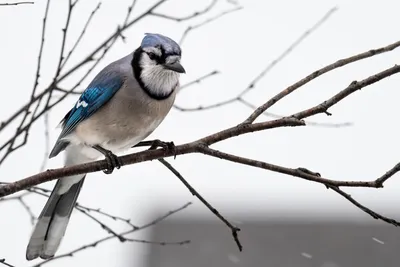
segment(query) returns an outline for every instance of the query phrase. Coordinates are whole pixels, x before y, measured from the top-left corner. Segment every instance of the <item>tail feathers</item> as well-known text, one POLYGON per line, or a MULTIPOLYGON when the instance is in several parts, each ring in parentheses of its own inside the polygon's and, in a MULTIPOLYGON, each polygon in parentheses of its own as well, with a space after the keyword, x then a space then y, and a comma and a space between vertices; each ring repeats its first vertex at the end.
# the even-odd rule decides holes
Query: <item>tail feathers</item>
POLYGON ((67 228, 68 222, 84 181, 84 175, 83 178, 78 182, 70 187, 64 194, 60 195, 60 190, 62 187, 62 180, 58 180, 37 222, 26 250, 26 260, 32 260, 38 257, 46 259, 53 257, 58 248, 67 228))

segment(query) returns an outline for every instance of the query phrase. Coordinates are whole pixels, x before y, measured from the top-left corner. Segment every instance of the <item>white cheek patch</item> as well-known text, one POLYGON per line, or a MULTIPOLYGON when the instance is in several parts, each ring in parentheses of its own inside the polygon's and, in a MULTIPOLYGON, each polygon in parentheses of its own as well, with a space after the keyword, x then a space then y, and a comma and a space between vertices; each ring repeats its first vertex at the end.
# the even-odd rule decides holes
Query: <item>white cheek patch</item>
POLYGON ((166 69, 160 65, 142 65, 142 72, 140 77, 145 86, 151 91, 156 94, 162 96, 170 94, 175 88, 178 83, 179 79, 179 74, 175 72, 166 69))
POLYGON ((143 57, 142 55, 141 61, 142 62, 140 62, 142 66, 153 66, 157 65, 155 61, 151 60, 147 54, 146 53, 143 57))
MULTIPOLYGON (((146 53, 142 53, 142 55, 139 63, 141 67, 141 74, 140 78, 144 84, 150 91, 156 95, 162 96, 166 96, 170 94, 177 86, 179 81, 179 74, 176 72, 167 69, 160 64, 158 64, 155 60, 151 60, 146 53)), ((161 51, 159 48, 151 47, 143 48, 144 52, 150 52, 161 56, 161 51)), ((169 55, 166 59, 166 63, 174 63, 180 59, 180 55, 169 55)))

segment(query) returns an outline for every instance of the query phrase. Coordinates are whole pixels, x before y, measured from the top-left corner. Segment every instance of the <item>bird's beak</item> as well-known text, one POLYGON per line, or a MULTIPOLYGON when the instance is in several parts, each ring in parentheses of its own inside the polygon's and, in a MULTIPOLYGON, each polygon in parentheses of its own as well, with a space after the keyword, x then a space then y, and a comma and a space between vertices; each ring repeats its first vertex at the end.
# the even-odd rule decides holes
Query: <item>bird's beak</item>
POLYGON ((177 61, 176 62, 168 64, 169 63, 163 64, 164 68, 180 73, 186 73, 184 68, 183 67, 180 63, 181 62, 177 61))

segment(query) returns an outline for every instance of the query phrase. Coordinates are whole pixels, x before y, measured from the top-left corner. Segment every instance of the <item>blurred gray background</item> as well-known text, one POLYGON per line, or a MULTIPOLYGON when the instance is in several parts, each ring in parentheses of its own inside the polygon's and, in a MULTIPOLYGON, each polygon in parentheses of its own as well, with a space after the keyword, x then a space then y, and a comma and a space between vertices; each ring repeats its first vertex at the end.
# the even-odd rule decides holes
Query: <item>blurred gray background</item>
POLYGON ((292 266, 301 267, 343 267, 352 266, 373 267, 380 266, 393 267, 398 266, 400 258, 398 251, 400 244, 400 231, 393 231, 393 226, 370 222, 358 222, 340 218, 335 221, 311 220, 303 216, 290 218, 270 220, 261 218, 242 221, 239 225, 241 229, 239 236, 244 247, 243 251, 239 252, 227 228, 219 222, 190 218, 159 223, 150 233, 152 240, 191 240, 190 245, 176 246, 151 246, 144 266, 157 267, 191 266, 195 267, 210 266, 239 266, 256 267, 261 266, 288 267, 292 266))

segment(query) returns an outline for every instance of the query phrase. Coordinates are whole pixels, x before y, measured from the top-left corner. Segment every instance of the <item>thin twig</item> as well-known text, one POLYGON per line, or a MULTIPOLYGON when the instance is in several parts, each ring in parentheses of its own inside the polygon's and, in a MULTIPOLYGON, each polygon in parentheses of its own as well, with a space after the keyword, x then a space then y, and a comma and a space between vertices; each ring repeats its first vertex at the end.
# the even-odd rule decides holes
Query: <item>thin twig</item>
POLYGON ((96 209, 85 206, 79 205, 81 204, 76 204, 76 207, 87 211, 97 213, 101 215, 112 219, 115 221, 121 221, 127 224, 134 229, 140 228, 139 227, 133 224, 132 224, 130 219, 126 219, 118 216, 112 215, 99 209, 100 208, 96 209))
POLYGON ((208 12, 216 5, 217 1, 218 0, 212 0, 212 2, 202 10, 201 11, 197 11, 190 15, 183 17, 175 17, 169 16, 165 14, 155 12, 154 9, 150 12, 150 15, 166 19, 172 20, 178 22, 180 22, 188 20, 202 15, 208 12))
POLYGON ((21 204, 27 212, 28 213, 30 217, 30 221, 33 226, 36 219, 37 219, 36 217, 29 206, 23 199, 22 196, 19 201, 20 201, 21 204))
POLYGON ((309 36, 314 32, 325 22, 326 22, 337 9, 337 6, 329 10, 326 14, 309 29, 307 30, 298 38, 285 49, 276 59, 271 62, 249 83, 247 87, 240 92, 237 96, 220 102, 208 105, 203 105, 196 107, 189 108, 175 107, 181 111, 200 111, 218 108, 230 104, 235 103, 244 97, 248 93, 255 88, 257 83, 269 73, 277 64, 281 62, 296 48, 309 36))
POLYGON ((376 182, 376 187, 383 187, 384 182, 385 182, 395 174, 400 171, 400 162, 393 167, 393 168, 388 171, 374 182, 376 182))
POLYGON ((5 3, 0 3, 0 6, 13 6, 25 4, 34 4, 34 2, 26 1, 25 2, 21 2, 5 3))
MULTIPOLYGON (((307 120, 306 119, 305 123, 307 126, 311 126, 329 128, 336 128, 349 127, 355 125, 351 122, 335 123, 329 123, 315 122, 307 120)), ((279 119, 285 117, 285 116, 280 115, 268 112, 265 112, 261 114, 268 117, 276 118, 279 119)), ((237 99, 245 105, 254 110, 257 108, 256 106, 241 98, 237 99)))
POLYGON ((215 70, 198 78, 181 86, 179 90, 181 91, 186 88, 192 86, 192 85, 201 83, 202 81, 218 74, 220 74, 221 73, 217 70, 215 70))
POLYGON ((50 143, 49 124, 49 115, 47 111, 44 115, 44 133, 45 143, 44 156, 41 164, 40 171, 43 172, 47 164, 49 152, 50 152, 50 143))
POLYGON ((56 73, 54 77, 53 83, 54 85, 57 78, 58 78, 62 69, 61 67, 64 59, 64 53, 67 36, 68 28, 69 30, 69 25, 71 18, 72 13, 74 8, 76 4, 79 0, 76 0, 73 4, 72 0, 68 0, 69 4, 68 6, 68 10, 66 22, 65 27, 62 29, 63 33, 62 41, 61 46, 59 59, 58 64, 56 69, 56 73))
POLYGON ((127 14, 125 19, 123 23, 123 25, 127 25, 131 14, 135 6, 137 1, 135 0, 133 0, 131 5, 128 8, 127 14))
POLYGON ((72 48, 68 53, 61 65, 61 69, 63 69, 66 64, 73 53, 76 49, 83 37, 87 30, 92 19, 101 6, 101 2, 99 2, 97 6, 95 8, 91 13, 82 30, 78 38, 72 48))
POLYGON ((165 159, 161 158, 162 159, 158 159, 161 163, 173 173, 185 186, 190 192, 192 195, 197 197, 208 209, 226 225, 230 228, 233 238, 237 245, 239 250, 242 251, 243 248, 238 236, 238 233, 241 229, 231 224, 225 217, 220 214, 218 210, 211 205, 201 194, 197 192, 177 170, 168 162, 165 159))
MULTIPOLYGON (((135 6, 137 1, 135 0, 133 0, 131 5, 128 8, 127 14, 125 19, 121 27, 121 28, 125 27, 128 23, 130 17, 133 9, 134 9, 135 6)), ((120 33, 121 39, 122 37, 123 42, 125 42, 125 37, 121 34, 123 33, 120 33)))
POLYGON ((253 122, 264 112, 280 100, 299 88, 311 81, 324 74, 335 69, 339 68, 354 62, 371 57, 376 55, 394 50, 400 46, 400 40, 394 43, 387 46, 376 49, 369 50, 360 54, 343 59, 337 61, 320 69, 315 71, 309 75, 292 85, 288 87, 276 95, 264 104, 256 109, 242 124, 248 124, 253 122))
POLYGON ((41 65, 41 61, 43 52, 43 48, 45 43, 45 35, 46 31, 47 19, 50 3, 50 0, 48 0, 46 5, 45 14, 43 19, 42 26, 41 40, 38 58, 37 63, 37 67, 35 79, 31 95, 31 99, 33 99, 35 95, 39 81, 41 65))
POLYGON ((400 226, 400 222, 397 221, 393 219, 388 218, 377 213, 368 208, 361 204, 348 194, 342 190, 338 187, 332 186, 327 186, 328 188, 333 190, 342 196, 349 201, 358 208, 371 216, 375 219, 384 221, 397 227, 398 226, 400 226))
MULTIPOLYGON (((0 198, 0 201, 3 202, 11 201, 15 200, 19 200, 19 199, 28 195, 29 195, 29 192, 25 192, 16 196, 8 197, 0 198)), ((4 184, 9 184, 7 183, 1 183, 4 184)))
POLYGON ((333 7, 319 20, 310 28, 307 30, 297 39, 288 47, 284 50, 282 54, 281 54, 266 67, 263 71, 259 73, 257 77, 250 83, 246 89, 239 94, 239 97, 242 97, 254 88, 257 83, 269 72, 274 68, 276 64, 280 62, 296 48, 312 33, 313 33, 325 23, 338 9, 337 7, 333 7))
POLYGON ((118 234, 114 231, 108 226, 106 225, 102 222, 87 212, 85 209, 79 207, 79 206, 75 208, 77 209, 77 210, 83 213, 89 217, 94 221, 97 223, 105 230, 109 233, 113 235, 119 239, 122 243, 123 242, 127 240, 122 236, 118 234))
POLYGON ((192 26, 188 26, 182 35, 182 36, 178 43, 182 46, 183 42, 188 34, 192 31, 196 29, 214 21, 228 14, 241 10, 244 7, 238 6, 234 8, 229 10, 227 10, 222 12, 213 17, 209 18, 202 22, 198 24, 192 26))
POLYGON ((0 263, 6 266, 11 267, 17 267, 6 262, 4 258, 2 259, 0 259, 0 263))
POLYGON ((157 241, 151 241, 139 239, 127 238, 125 238, 126 241, 130 241, 131 242, 147 244, 154 245, 166 246, 167 245, 182 245, 189 244, 190 242, 190 240, 177 241, 173 242, 157 241))
POLYGON ((31 193, 31 192, 27 191, 29 192, 25 192, 17 196, 10 197, 4 198, 0 198, 0 202, 2 203, 10 201, 15 201, 15 200, 19 202, 27 212, 30 217, 31 224, 33 225, 36 218, 28 204, 27 204, 23 198, 31 193))
POLYGON ((195 112, 213 109, 221 107, 238 102, 238 98, 236 97, 234 98, 233 98, 221 101, 213 104, 207 105, 201 105, 194 107, 184 107, 177 105, 173 106, 178 110, 184 112, 195 112))

